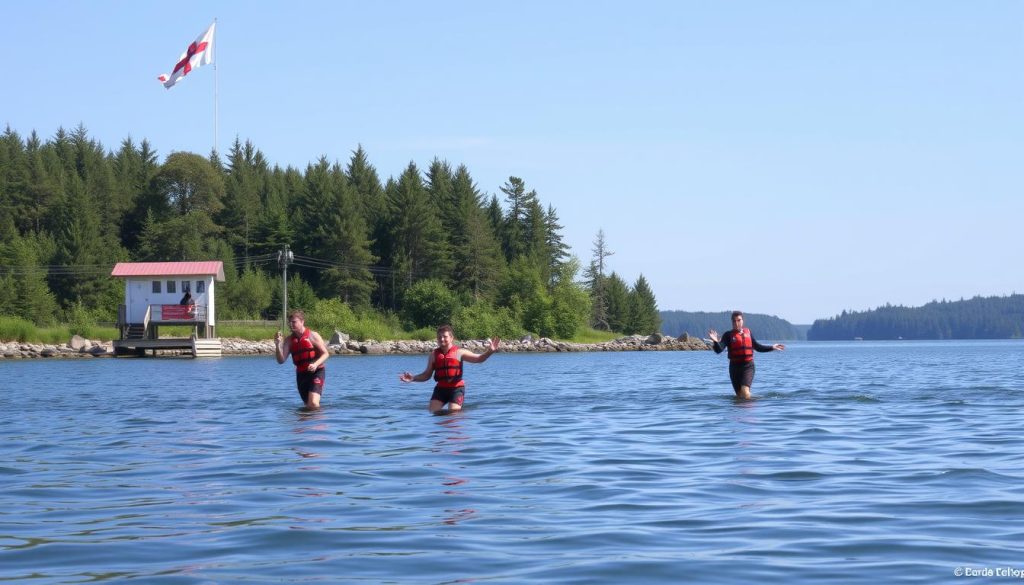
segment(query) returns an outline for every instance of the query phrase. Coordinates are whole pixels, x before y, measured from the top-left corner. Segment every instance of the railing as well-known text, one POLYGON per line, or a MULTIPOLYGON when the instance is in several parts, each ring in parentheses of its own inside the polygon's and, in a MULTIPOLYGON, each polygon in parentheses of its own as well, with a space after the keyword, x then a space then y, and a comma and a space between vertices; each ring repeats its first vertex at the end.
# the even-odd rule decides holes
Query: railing
POLYGON ((152 320, 156 322, 179 322, 183 321, 206 322, 207 318, 207 307, 204 305, 169 305, 155 304, 149 306, 148 313, 152 313, 152 320))

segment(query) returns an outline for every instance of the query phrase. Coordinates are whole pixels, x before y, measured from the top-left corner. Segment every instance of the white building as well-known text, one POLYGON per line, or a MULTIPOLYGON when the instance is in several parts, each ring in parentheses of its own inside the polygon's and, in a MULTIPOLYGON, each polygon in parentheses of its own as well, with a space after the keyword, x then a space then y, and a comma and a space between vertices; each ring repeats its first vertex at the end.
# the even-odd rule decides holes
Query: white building
POLYGON ((118 310, 118 326, 122 338, 114 344, 119 353, 144 353, 146 349, 176 349, 190 347, 195 355, 207 355, 202 351, 216 345, 216 355, 220 354, 220 341, 216 337, 215 284, 225 280, 222 261, 201 261, 197 262, 164 262, 118 263, 112 271, 111 276, 125 279, 125 302, 118 310), (159 330, 160 325, 192 326, 192 335, 188 338, 160 339, 159 330), (191 301, 182 305, 186 291, 191 295, 191 301), (210 341, 205 342, 195 343, 197 339, 210 341))

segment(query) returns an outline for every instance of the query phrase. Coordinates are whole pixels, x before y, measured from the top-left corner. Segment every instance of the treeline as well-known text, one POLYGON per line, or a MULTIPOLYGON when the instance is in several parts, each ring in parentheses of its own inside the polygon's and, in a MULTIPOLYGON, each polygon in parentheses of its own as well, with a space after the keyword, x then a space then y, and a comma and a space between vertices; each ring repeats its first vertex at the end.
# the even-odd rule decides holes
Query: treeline
POLYGON ((975 297, 969 300, 949 301, 934 301, 920 307, 886 306, 862 312, 851 312, 843 311, 840 315, 827 319, 816 320, 808 332, 808 340, 847 340, 854 339, 877 340, 998 339, 1021 338, 1024 331, 1024 295, 1015 294, 1005 297, 975 297))
POLYGON ((111 321, 123 299, 123 282, 108 276, 116 261, 223 260, 227 281, 218 287, 218 314, 225 319, 277 318, 281 305, 279 251, 290 245, 296 261, 288 267, 289 306, 314 310, 322 302, 395 320, 411 330, 453 321, 461 336, 537 334, 568 339, 588 324, 608 328, 606 282, 612 280, 616 295, 624 292, 631 312, 613 324, 623 330, 656 330, 657 312, 654 296, 642 275, 631 288, 605 272, 603 263, 592 262, 584 271, 563 240, 557 212, 520 178, 511 176, 499 189, 503 198, 480 191, 467 168, 436 159, 424 171, 411 162, 399 176, 382 181, 360 146, 344 166, 322 157, 302 170, 272 165, 252 143, 236 140, 225 158, 173 151, 162 163, 148 141, 123 140, 116 151, 107 151, 80 126, 43 141, 34 132, 25 139, 8 127, 0 139, 0 313, 24 318, 38 324, 89 319, 111 321))
MULTIPOLYGON (((715 329, 721 333, 732 328, 731 311, 712 312, 660 311, 662 326, 661 331, 667 335, 678 336, 684 333, 704 338, 708 329, 715 329)), ((778 341, 803 339, 796 327, 784 319, 774 316, 750 313, 744 313, 744 326, 750 329, 756 339, 761 342, 768 340, 778 341)))

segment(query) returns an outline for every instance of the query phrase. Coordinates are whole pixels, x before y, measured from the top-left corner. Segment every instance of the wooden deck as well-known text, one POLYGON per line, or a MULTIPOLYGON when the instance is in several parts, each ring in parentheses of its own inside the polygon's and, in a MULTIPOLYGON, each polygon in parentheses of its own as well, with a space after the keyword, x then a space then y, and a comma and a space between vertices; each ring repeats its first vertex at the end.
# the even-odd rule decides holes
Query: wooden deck
POLYGON ((158 355, 158 352, 179 351, 190 354, 194 357, 222 357, 222 346, 220 338, 165 338, 161 339, 125 339, 112 341, 116 356, 136 356, 143 357, 149 353, 154 356, 158 355))

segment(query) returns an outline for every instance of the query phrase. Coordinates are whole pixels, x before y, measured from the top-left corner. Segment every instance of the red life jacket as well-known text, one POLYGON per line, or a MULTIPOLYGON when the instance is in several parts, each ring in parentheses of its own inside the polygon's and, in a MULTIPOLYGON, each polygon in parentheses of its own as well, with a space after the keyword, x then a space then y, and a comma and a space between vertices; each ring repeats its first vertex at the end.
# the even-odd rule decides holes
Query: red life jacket
POLYGON ((434 350, 434 358, 433 365, 434 373, 433 377, 439 388, 455 388, 464 387, 464 383, 462 379, 462 360, 457 358, 459 350, 458 346, 453 344, 447 352, 442 352, 439 348, 434 350))
POLYGON ((744 328, 739 332, 733 331, 732 337, 727 349, 730 362, 736 363, 752 362, 754 353, 751 333, 748 328, 744 328))
POLYGON ((290 337, 290 351, 293 363, 296 367, 296 372, 306 372, 309 364, 313 362, 317 359, 317 351, 311 339, 311 332, 307 327, 301 335, 297 337, 293 333, 290 337))

